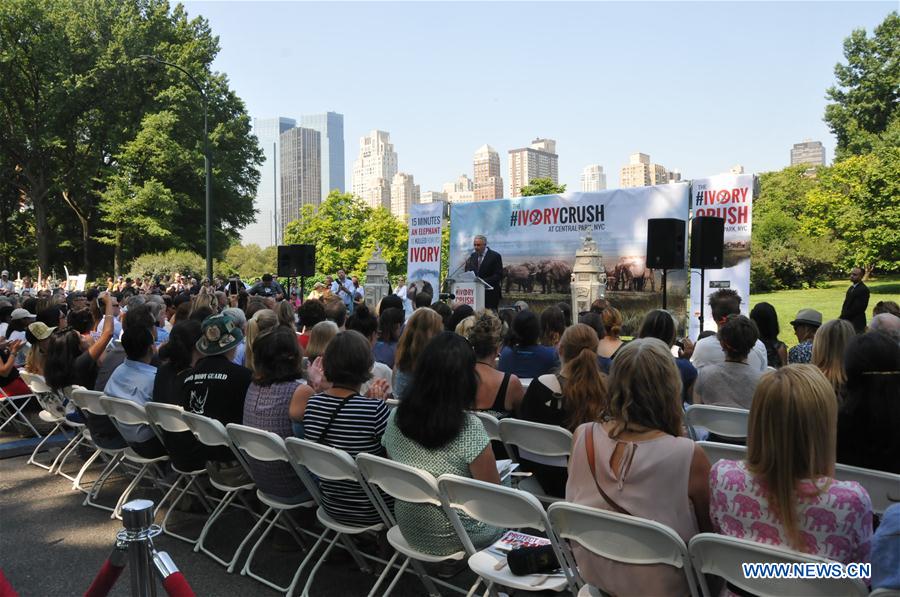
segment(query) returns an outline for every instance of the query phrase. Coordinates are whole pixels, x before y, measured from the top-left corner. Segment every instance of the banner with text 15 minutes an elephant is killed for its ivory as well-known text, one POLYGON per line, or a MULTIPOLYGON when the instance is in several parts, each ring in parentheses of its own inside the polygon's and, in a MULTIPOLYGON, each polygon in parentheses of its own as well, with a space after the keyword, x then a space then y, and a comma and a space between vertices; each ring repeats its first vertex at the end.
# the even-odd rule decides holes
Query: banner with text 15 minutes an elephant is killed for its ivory
MULTIPOLYGON (((628 335, 635 333, 642 317, 650 309, 661 307, 661 272, 646 268, 647 220, 653 218, 675 218, 688 220, 689 186, 686 182, 665 185, 611 190, 593 193, 572 193, 453 204, 451 210, 450 272, 461 271, 466 259, 472 252, 473 236, 484 234, 491 249, 501 254, 504 266, 502 306, 522 299, 539 310, 548 304, 569 300, 571 275, 575 255, 587 235, 591 235, 601 251, 607 278, 607 299, 623 313, 624 324, 622 333, 628 335)), ((681 327, 685 324, 687 293, 686 270, 668 272, 668 306, 675 313, 681 327)))

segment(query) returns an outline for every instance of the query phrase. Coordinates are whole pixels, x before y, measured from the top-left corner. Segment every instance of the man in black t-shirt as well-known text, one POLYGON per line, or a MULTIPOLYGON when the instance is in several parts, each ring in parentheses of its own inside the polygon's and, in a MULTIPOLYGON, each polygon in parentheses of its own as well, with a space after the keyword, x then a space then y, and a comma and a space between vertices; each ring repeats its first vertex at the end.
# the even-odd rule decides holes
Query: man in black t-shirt
MULTIPOLYGON (((209 316, 202 322, 201 335, 195 346, 203 356, 182 383, 181 405, 185 410, 218 420, 224 425, 231 423, 242 423, 244 399, 251 380, 251 370, 232 362, 236 349, 243 339, 243 333, 233 318, 226 314, 209 316)), ((207 453, 207 471, 214 480, 233 486, 244 484, 249 478, 228 447, 210 448, 207 453)))

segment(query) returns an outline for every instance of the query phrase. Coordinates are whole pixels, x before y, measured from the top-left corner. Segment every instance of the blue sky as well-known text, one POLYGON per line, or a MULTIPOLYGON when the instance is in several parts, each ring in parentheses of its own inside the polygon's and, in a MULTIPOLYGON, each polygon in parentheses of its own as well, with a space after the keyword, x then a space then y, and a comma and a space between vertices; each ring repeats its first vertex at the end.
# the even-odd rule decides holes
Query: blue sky
POLYGON ((360 136, 375 128, 389 131, 399 157, 399 170, 412 173, 423 191, 435 189, 464 172, 472 177, 472 154, 485 142, 500 151, 504 185, 508 189, 507 152, 541 136, 557 139, 560 181, 580 191, 579 175, 586 164, 599 163, 606 169, 609 188, 618 187, 618 170, 635 150, 650 154, 653 161, 681 171, 686 178, 708 176, 742 163, 748 172, 775 170, 788 164, 790 145, 808 138, 824 141, 830 163, 835 141, 822 121, 826 88, 834 83, 833 67, 842 57, 842 40, 857 26, 870 30, 897 6, 895 2, 703 3, 673 2, 651 3, 492 3, 196 2, 185 2, 189 14, 206 16, 222 47, 214 68, 227 74, 252 117, 289 116, 332 110, 345 114, 346 182, 348 186, 360 136))

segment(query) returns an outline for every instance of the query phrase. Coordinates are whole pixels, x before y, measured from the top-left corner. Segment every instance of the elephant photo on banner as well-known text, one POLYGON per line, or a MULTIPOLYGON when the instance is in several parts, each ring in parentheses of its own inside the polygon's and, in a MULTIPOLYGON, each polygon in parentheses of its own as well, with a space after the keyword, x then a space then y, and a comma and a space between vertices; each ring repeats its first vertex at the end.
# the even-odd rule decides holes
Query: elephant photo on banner
MULTIPOLYGON (((502 307, 523 299, 536 310, 557 302, 570 300, 574 255, 589 234, 596 241, 602 254, 603 268, 607 278, 607 297, 623 312, 626 333, 636 330, 640 315, 653 308, 661 306, 662 273, 646 266, 647 219, 668 218, 688 219, 689 183, 612 190, 593 193, 574 193, 452 204, 450 219, 450 272, 463 264, 472 251, 473 237, 480 234, 486 236, 488 248, 503 255, 502 307)), ((682 324, 686 320, 687 275, 685 269, 668 273, 668 305, 682 324)))

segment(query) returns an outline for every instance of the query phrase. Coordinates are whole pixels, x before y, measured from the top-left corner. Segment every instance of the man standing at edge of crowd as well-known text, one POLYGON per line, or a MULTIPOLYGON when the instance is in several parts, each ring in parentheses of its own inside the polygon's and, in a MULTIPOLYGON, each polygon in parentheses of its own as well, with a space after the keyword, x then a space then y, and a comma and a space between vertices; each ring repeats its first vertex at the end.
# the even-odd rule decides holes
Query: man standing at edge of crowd
POLYGON ((853 325, 857 333, 861 333, 865 331, 866 323, 866 310, 869 302, 870 292, 867 286, 862 282, 863 272, 859 267, 854 267, 850 273, 850 280, 852 284, 846 293, 841 311, 840 318, 849 322, 853 325))
POLYGON ((501 255, 487 247, 487 238, 481 234, 474 236, 473 245, 474 250, 465 263, 465 271, 472 271, 494 289, 490 290, 485 289, 484 298, 486 308, 497 311, 501 297, 501 284, 503 268, 501 255))
POLYGON ((348 315, 352 314, 354 303, 353 299, 356 289, 352 281, 346 275, 343 269, 337 270, 337 279, 332 282, 331 287, 331 292, 336 296, 342 300, 346 307, 348 315))

